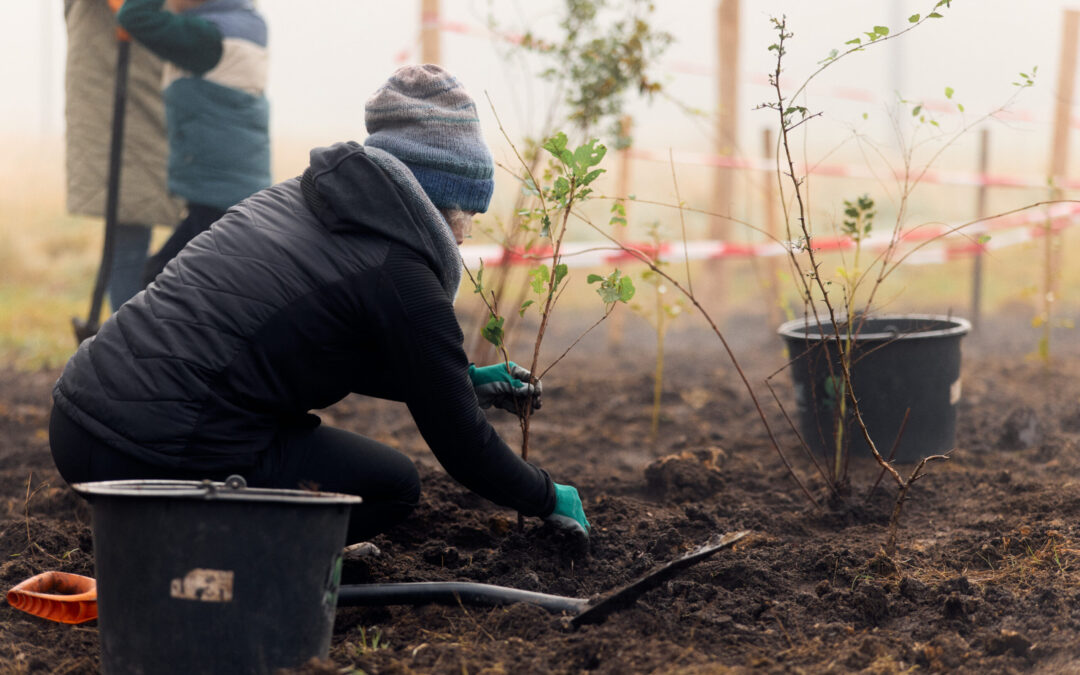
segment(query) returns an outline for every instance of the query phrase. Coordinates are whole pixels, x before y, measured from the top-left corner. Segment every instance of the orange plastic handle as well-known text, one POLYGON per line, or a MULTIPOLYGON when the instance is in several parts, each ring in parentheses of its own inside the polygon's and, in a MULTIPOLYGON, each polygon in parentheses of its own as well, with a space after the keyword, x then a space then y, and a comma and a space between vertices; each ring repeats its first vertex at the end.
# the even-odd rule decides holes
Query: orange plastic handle
MULTIPOLYGON (((114 14, 118 13, 126 0, 108 0, 109 7, 114 14)), ((122 28, 117 27, 116 32, 118 41, 130 41, 130 34, 122 28)))
POLYGON ((18 584, 7 592, 6 598, 9 605, 20 610, 52 621, 71 624, 78 624, 97 619, 96 582, 93 578, 64 572, 49 571, 34 576, 18 584))

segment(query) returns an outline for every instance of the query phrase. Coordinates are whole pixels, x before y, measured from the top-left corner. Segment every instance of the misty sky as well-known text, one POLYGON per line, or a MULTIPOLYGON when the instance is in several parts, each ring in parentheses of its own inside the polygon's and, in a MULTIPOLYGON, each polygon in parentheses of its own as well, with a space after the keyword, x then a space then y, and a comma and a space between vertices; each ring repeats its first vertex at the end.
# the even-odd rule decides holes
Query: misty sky
MULTIPOLYGON (((810 103, 841 127, 867 110, 883 119, 884 104, 837 98, 835 94, 869 93, 885 102, 898 87, 911 100, 943 101, 945 87, 952 87, 972 119, 992 109, 1012 95, 1016 74, 1039 65, 1038 85, 1013 106, 1029 120, 1010 123, 1005 130, 1017 145, 1046 154, 1057 76, 1063 10, 1080 4, 1054 0, 1024 3, 1002 0, 955 0, 943 19, 918 30, 887 48, 865 53, 829 71, 811 91, 810 103)), ((272 131, 275 141, 318 144, 348 138, 363 140, 363 102, 398 64, 418 60, 419 1, 349 0, 259 0, 270 25, 272 131)), ((773 121, 752 107, 770 95, 763 78, 773 65, 767 47, 774 39, 768 17, 786 15, 794 34, 787 73, 793 79, 810 72, 829 51, 877 24, 902 29, 909 14, 928 11, 934 0, 742 0, 740 146, 757 150, 759 131, 773 121)), ((3 1, 0 11, 0 78, 6 90, 0 105, 0 137, 62 134, 63 0, 3 1)), ((519 138, 537 129, 551 93, 534 78, 536 64, 505 58, 505 47, 482 34, 443 34, 443 62, 478 99, 489 135, 497 132, 483 92, 490 96, 510 134, 519 138)), ((715 109, 714 65, 716 0, 662 0, 655 23, 677 36, 658 73, 671 95, 686 106, 709 113, 715 109)), ((647 147, 706 150, 710 125, 705 117, 691 118, 670 101, 635 105, 637 140, 647 147)), ((561 0, 443 0, 443 18, 480 29, 490 9, 509 31, 550 29, 561 0)))

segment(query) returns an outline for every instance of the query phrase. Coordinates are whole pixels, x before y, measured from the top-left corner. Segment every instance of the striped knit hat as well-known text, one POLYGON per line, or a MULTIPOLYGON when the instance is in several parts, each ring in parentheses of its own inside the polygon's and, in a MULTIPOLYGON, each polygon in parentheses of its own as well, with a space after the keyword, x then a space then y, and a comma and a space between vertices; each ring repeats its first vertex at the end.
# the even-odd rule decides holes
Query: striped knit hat
POLYGON ((401 66, 365 103, 365 121, 368 133, 365 145, 385 150, 407 165, 437 209, 458 208, 466 211, 485 212, 489 205, 494 187, 494 166, 491 154, 481 134, 476 106, 457 79, 436 64, 401 66))

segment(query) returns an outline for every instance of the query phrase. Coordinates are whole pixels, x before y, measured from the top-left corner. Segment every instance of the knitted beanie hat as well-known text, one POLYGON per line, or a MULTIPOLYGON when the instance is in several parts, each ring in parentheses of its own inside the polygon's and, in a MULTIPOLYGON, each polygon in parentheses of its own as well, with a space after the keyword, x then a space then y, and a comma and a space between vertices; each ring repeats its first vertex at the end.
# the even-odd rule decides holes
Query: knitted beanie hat
POLYGON ((365 123, 369 134, 364 145, 381 148, 407 165, 436 208, 458 208, 466 211, 485 212, 489 205, 494 187, 494 166, 491 154, 481 134, 476 106, 457 79, 436 64, 401 66, 365 103, 365 123))

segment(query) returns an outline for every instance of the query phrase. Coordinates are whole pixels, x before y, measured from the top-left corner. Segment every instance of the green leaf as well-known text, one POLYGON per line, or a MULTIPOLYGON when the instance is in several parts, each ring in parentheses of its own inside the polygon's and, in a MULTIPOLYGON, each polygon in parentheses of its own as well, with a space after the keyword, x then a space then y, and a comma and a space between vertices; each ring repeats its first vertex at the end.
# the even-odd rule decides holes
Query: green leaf
POLYGON ((874 26, 874 33, 878 35, 883 37, 889 35, 890 29, 885 26, 874 26))
POLYGON ((605 305, 611 305, 617 302, 628 302, 635 295, 635 289, 631 278, 622 274, 620 270, 616 269, 605 277, 595 274, 589 275, 588 280, 589 284, 599 281, 600 283, 597 293, 605 305))
POLYGON ((568 266, 564 263, 560 263, 555 266, 554 271, 554 277, 552 285, 552 293, 558 288, 559 284, 566 276, 568 272, 568 266))
POLYGON ((588 185, 592 182, 598 177, 607 171, 604 169, 595 169, 585 175, 582 179, 580 184, 583 186, 588 185))
POLYGON ((534 293, 539 294, 543 294, 546 283, 550 280, 550 273, 546 265, 541 265, 528 272, 530 286, 534 293))
POLYGON ((592 139, 587 143, 580 146, 573 152, 573 165, 578 171, 579 175, 583 175, 586 170, 599 164, 602 160, 606 153, 607 148, 596 139, 592 139))
POLYGON ((912 110, 911 114, 913 115, 911 116, 918 116, 922 109, 922 105, 920 104, 921 105, 916 105, 912 110))
POLYGON ((951 99, 954 93, 954 89, 951 87, 946 87, 945 90, 945 94, 946 98, 951 99))
POLYGON ((561 151, 565 150, 568 141, 566 134, 560 131, 546 141, 544 143, 542 147, 553 155, 558 156, 561 151))
POLYGON ((523 317, 526 310, 529 306, 533 305, 535 301, 531 300, 526 300, 521 306, 519 310, 519 316, 523 317))
POLYGON ((943 15, 935 11, 929 15, 928 14, 928 18, 943 18, 943 15))
POLYGON ((920 14, 914 14, 908 17, 909 24, 910 23, 917 23, 920 19, 920 14))
POLYGON ((991 236, 986 234, 981 234, 983 235, 978 236, 976 240, 978 244, 983 245, 987 244, 991 240, 991 236))
POLYGON ((855 38, 853 39, 848 41, 843 44, 847 45, 861 45, 861 38, 855 38))
POLYGON ((483 275, 484 269, 483 265, 483 261, 481 258, 479 269, 475 277, 474 293, 483 293, 483 275))
POLYGON ((504 321, 504 317, 498 317, 493 314, 491 314, 486 324, 481 331, 482 337, 490 343, 497 347, 501 347, 504 335, 504 331, 503 327, 504 321))
POLYGON ((957 108, 959 112, 964 112, 965 110, 963 104, 957 104, 957 108))

